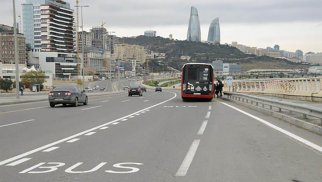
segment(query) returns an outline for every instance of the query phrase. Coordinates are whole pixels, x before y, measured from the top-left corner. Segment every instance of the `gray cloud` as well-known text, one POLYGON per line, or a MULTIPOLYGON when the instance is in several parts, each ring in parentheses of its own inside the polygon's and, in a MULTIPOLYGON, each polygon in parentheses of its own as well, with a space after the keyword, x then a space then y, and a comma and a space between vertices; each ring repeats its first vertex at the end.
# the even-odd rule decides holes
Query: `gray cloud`
MULTIPOLYGON (((152 0, 148 1, 144 0, 119 0, 115 1, 97 0, 80 0, 82 4, 90 5, 90 7, 84 9, 84 20, 86 24, 93 25, 99 24, 103 21, 112 26, 124 26, 131 27, 167 25, 184 25, 188 23, 190 10, 190 6, 195 6, 199 12, 199 18, 202 24, 209 24, 213 18, 220 17, 221 22, 230 23, 267 23, 303 21, 304 22, 322 22, 322 13, 321 9, 322 5, 322 0, 272 0, 268 1, 248 0, 227 0, 223 1, 203 0, 152 0)), ((8 24, 12 24, 12 0, 1 0, 0 13, 0 23, 8 24)), ((21 9, 21 4, 24 0, 17 0, 17 10, 21 9)), ((72 4, 70 5, 74 8, 75 0, 66 0, 72 4)))

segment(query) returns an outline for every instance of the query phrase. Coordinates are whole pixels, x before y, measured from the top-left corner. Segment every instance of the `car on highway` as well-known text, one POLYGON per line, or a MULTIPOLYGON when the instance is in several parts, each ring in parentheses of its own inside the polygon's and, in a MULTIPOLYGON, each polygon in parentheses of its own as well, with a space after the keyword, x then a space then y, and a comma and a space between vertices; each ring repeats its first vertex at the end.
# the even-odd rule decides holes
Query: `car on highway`
POLYGON ((142 96, 142 92, 143 92, 140 86, 141 85, 136 82, 130 82, 130 85, 128 89, 128 96, 137 95, 142 96))
POLYGON ((162 87, 158 86, 155 88, 155 92, 162 92, 162 87))
POLYGON ((80 104, 78 103, 84 103, 82 104, 87 105, 88 103, 88 97, 85 93, 85 91, 81 91, 78 87, 74 86, 58 86, 48 93, 48 98, 50 106, 51 107, 55 107, 55 105, 59 104, 63 104, 63 106, 67 106, 65 105, 70 104, 76 107, 80 104))

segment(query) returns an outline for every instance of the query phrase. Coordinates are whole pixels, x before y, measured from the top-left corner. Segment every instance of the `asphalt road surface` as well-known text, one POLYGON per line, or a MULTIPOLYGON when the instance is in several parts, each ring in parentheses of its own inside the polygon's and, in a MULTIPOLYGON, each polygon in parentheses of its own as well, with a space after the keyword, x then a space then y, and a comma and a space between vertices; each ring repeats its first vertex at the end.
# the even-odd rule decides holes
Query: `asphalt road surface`
POLYGON ((70 107, 57 106, 50 109, 48 102, 39 102, 4 106, 0 106, 0 182, 6 182, 181 182, 288 182, 322 182, 322 137, 298 128, 274 118, 223 100, 215 99, 211 102, 182 102, 178 91, 172 90, 156 93, 150 90, 141 97, 137 96, 128 97, 126 92, 116 94, 97 96, 90 96, 88 106, 70 107))

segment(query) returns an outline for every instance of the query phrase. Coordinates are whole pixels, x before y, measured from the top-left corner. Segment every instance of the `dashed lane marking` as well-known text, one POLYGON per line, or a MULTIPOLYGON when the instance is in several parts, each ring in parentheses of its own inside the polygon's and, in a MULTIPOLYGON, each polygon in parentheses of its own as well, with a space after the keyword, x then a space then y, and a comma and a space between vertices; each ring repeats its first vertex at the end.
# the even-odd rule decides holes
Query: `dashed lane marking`
POLYGON ((201 140, 194 140, 189 149, 189 150, 186 155, 181 165, 176 174, 176 176, 184 176, 186 175, 191 164, 198 148, 200 141, 201 140))
POLYGON ((124 118, 126 119, 122 119, 121 121, 127 121, 129 119, 124 118))
POLYGON ((169 92, 172 93, 174 96, 169 99, 166 100, 153 105, 135 112, 133 113, 114 120, 112 121, 110 121, 100 125, 89 129, 70 136, 56 141, 37 148, 21 154, 15 156, 2 161, 0 161, 0 166, 3 165, 7 164, 25 157, 30 155, 41 151, 56 145, 67 141, 72 139, 83 135, 90 132, 97 130, 101 128, 109 125, 115 122, 128 117, 132 115, 133 114, 139 113, 143 111, 149 111, 149 109, 156 107, 172 100, 177 97, 177 94, 173 92, 169 92))
POLYGON ((116 125, 120 123, 119 122, 116 122, 112 123, 112 125, 116 125))
POLYGON ((25 123, 34 121, 36 119, 31 119, 23 121, 22 121, 9 124, 3 125, 0 126, 0 128, 14 125, 25 123))
POLYGON ((90 132, 85 134, 86 136, 90 136, 96 133, 97 132, 90 132))
POLYGON ((74 138, 74 139, 67 141, 67 143, 73 143, 81 139, 77 138, 74 138))
POLYGON ((121 101, 122 103, 131 101, 129 100, 125 100, 121 101))
POLYGON ((110 128, 106 126, 107 127, 103 127, 99 129, 101 130, 104 130, 110 128))
POLYGON ((206 128, 208 121, 209 120, 205 120, 205 122, 204 120, 197 134, 199 135, 203 135, 204 132, 206 128))
POLYGON ((211 112, 209 111, 208 111, 205 117, 207 119, 211 118, 210 117, 211 112))
POLYGON ((27 111, 39 109, 46 108, 48 107, 35 107, 33 108, 29 108, 18 110, 14 110, 10 111, 0 112, 0 114, 5 114, 18 112, 27 111))
POLYGON ((50 152, 55 150, 59 148, 60 147, 52 147, 50 148, 49 148, 45 150, 42 151, 44 152, 50 152))
POLYGON ((83 111, 97 108, 102 107, 102 105, 98 105, 100 106, 95 106, 82 109, 83 111))
POLYGON ((148 102, 150 100, 145 100, 142 102, 148 102))
POLYGON ((212 106, 209 106, 208 110, 212 110, 212 106))

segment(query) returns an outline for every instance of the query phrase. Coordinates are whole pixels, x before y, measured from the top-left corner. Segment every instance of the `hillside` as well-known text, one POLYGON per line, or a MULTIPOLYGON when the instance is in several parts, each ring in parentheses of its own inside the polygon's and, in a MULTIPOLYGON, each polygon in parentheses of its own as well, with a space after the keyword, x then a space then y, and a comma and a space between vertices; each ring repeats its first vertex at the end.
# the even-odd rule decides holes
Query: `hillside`
POLYGON ((237 63, 241 65, 242 71, 246 71, 250 69, 272 69, 276 68, 283 69, 288 69, 307 68, 307 66, 295 63, 293 63, 283 59, 278 59, 264 56, 260 57, 253 55, 245 54, 236 48, 228 45, 216 45, 198 42, 192 42, 175 40, 171 40, 166 38, 158 37, 153 37, 139 36, 134 38, 121 38, 120 41, 121 43, 134 44, 144 46, 148 50, 155 52, 166 53, 166 60, 162 62, 158 60, 151 60, 149 65, 151 66, 153 70, 164 70, 166 66, 170 66, 175 68, 180 69, 183 64, 187 62, 203 62, 210 63, 216 60, 222 60, 228 63, 237 63), (184 55, 185 56, 190 56, 192 60, 184 61, 179 58, 184 55))

